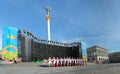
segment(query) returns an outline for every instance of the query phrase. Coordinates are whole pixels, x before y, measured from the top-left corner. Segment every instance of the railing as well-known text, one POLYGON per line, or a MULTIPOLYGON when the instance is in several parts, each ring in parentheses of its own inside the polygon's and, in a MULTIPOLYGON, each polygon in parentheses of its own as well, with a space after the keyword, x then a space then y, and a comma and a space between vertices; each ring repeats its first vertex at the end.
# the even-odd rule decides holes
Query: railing
POLYGON ((53 45, 62 46, 70 47, 75 46, 77 46, 81 43, 79 42, 70 43, 66 43, 55 41, 51 41, 43 39, 40 38, 35 36, 30 32, 26 30, 22 30, 24 31, 18 34, 24 34, 22 35, 26 36, 36 42, 42 43, 45 44, 53 45))

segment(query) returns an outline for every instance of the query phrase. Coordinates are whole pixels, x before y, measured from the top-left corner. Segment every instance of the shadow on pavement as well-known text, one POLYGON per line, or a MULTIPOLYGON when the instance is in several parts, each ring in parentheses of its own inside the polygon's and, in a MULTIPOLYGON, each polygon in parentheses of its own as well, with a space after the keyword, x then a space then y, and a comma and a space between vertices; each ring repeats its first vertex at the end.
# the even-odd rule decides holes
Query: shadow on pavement
POLYGON ((49 67, 49 65, 37 65, 40 67, 49 67))

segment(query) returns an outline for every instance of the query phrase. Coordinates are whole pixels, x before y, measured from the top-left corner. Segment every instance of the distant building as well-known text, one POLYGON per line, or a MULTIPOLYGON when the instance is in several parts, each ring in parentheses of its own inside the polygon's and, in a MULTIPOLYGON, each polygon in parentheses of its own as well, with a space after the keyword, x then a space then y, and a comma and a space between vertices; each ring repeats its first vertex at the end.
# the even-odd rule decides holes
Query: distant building
POLYGON ((109 62, 112 63, 116 63, 120 62, 120 52, 112 52, 114 53, 110 53, 108 54, 109 58, 109 62))
POLYGON ((108 62, 109 58, 108 60, 108 52, 107 54, 108 50, 107 49, 96 45, 88 48, 87 49, 88 62, 93 62, 100 63, 104 63, 108 62))

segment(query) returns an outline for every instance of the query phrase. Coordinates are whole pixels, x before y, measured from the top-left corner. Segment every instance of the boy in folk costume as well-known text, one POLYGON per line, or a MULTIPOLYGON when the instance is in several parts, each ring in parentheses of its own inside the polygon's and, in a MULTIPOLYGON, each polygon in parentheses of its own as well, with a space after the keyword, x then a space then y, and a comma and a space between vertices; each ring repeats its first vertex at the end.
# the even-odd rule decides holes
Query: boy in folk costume
POLYGON ((73 66, 75 66, 75 58, 73 58, 73 66))
POLYGON ((69 66, 69 57, 67 57, 67 66, 69 66))
POLYGON ((62 66, 64 66, 64 58, 62 58, 62 66))
POLYGON ((75 57, 75 66, 77 66, 77 59, 75 57))
POLYGON ((75 65, 74 64, 74 58, 72 56, 71 61, 71 66, 75 65))

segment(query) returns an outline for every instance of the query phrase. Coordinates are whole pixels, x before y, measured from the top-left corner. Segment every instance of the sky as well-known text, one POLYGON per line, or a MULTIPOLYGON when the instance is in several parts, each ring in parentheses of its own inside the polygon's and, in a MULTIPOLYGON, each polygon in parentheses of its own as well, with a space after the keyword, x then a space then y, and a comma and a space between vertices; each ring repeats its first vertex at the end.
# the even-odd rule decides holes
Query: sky
MULTIPOLYGON (((63 42, 71 42, 78 41, 85 42, 87 43, 87 47, 90 47, 94 45, 98 45, 108 49, 108 52, 113 52, 120 51, 120 0, 0 0, 0 35, 2 35, 2 27, 7 26, 15 27, 18 28, 22 29, 26 29, 33 33, 36 36, 40 37, 44 39, 47 39, 47 27, 45 18, 46 12, 45 7, 48 6, 51 8, 50 17, 51 15, 51 20, 50 24, 51 30, 51 40, 63 42)), ((0 47, 2 47, 2 36, 0 36, 0 47)))

